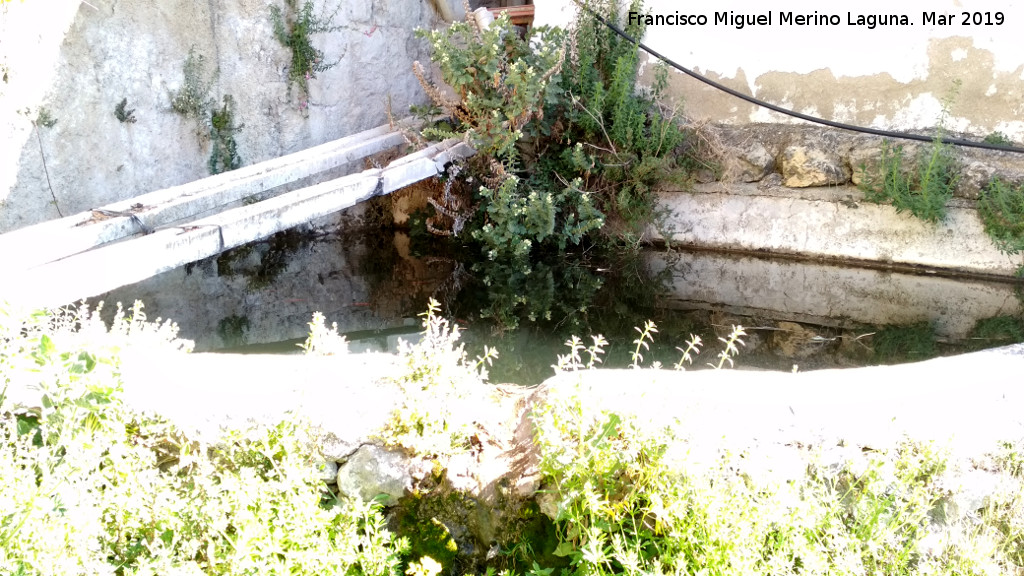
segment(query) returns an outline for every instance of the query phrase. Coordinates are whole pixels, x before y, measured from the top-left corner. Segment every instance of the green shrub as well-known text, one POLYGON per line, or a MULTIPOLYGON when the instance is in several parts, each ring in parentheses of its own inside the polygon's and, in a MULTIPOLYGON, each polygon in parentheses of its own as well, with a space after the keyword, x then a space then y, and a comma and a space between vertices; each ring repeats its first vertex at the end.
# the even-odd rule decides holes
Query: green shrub
MULTIPOLYGON (((457 97, 454 101, 428 82, 419 63, 413 68, 431 99, 457 121, 454 129, 429 128, 424 134, 435 138, 464 135, 476 146, 481 159, 471 162, 467 177, 483 182, 475 196, 474 214, 466 215, 473 235, 486 257, 523 263, 541 251, 561 252, 601 229, 609 218, 615 221, 615 234, 639 235, 654 218, 653 185, 678 173, 687 156, 673 154, 686 139, 686 133, 654 107, 653 98, 666 83, 662 72, 651 96, 636 91, 637 47, 620 40, 585 11, 570 33, 544 27, 531 28, 522 38, 504 15, 484 30, 472 22, 459 22, 444 30, 425 32, 445 82, 454 88, 457 97)), ((616 21, 621 11, 616 3, 603 3, 597 8, 616 21)), ((629 25, 626 32, 642 37, 643 26, 629 25)), ((629 10, 641 10, 640 0, 630 3, 629 10)))
POLYGON ((954 147, 942 141, 946 131, 945 125, 951 107, 961 85, 961 80, 955 80, 951 89, 943 99, 935 136, 930 146, 922 150, 909 170, 904 167, 905 160, 902 146, 893 146, 887 141, 883 141, 879 173, 865 173, 861 186, 865 191, 867 200, 878 203, 891 202, 898 212, 909 211, 918 218, 933 223, 943 220, 946 214, 946 205, 952 197, 959 179, 954 147))

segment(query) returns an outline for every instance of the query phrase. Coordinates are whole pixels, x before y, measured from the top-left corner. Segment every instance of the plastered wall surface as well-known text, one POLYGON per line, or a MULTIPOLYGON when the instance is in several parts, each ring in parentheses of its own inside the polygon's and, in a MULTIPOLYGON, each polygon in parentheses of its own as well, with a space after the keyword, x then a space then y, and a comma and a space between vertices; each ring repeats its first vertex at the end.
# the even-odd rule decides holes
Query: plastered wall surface
MULTIPOLYGON (((997 130, 1014 140, 1024 140, 1024 50, 1019 49, 1024 26, 1024 8, 1019 1, 949 0, 899 3, 877 0, 848 3, 825 3, 801 0, 736 1, 709 3, 682 3, 671 0, 647 0, 646 12, 653 17, 681 16, 693 24, 650 24, 643 41, 650 47, 681 64, 731 88, 783 107, 832 120, 887 129, 910 130, 936 126, 944 99, 950 99, 947 129, 983 136, 997 130), (747 24, 758 17, 771 17, 771 23, 747 24), (795 23, 800 15, 806 18, 804 26, 795 23), (716 13, 726 16, 716 23, 716 13), (696 23, 703 16, 707 24, 696 23)), ((669 97, 682 104, 689 117, 733 124, 756 122, 795 122, 786 116, 749 104, 674 71, 670 76, 669 97)), ((538 0, 536 24, 567 24, 571 19, 573 0, 538 0)), ((641 77, 647 83, 653 78, 651 60, 644 56, 641 77)))
POLYGON ((0 6, 0 233, 209 175, 209 128, 172 111, 170 95, 184 84, 183 66, 191 48, 205 59, 205 74, 213 79, 209 97, 220 104, 225 94, 234 98, 238 154, 247 165, 339 138, 386 122, 388 102, 399 118, 425 97, 410 70, 413 60, 429 61, 429 46, 415 35, 415 28, 441 25, 434 3, 417 0, 313 0, 314 14, 338 28, 332 32, 314 35, 313 42, 335 66, 310 81, 308 100, 289 79, 290 53, 274 36, 270 5, 286 6, 284 0, 88 0, 25 0, 0 6), (125 97, 136 122, 120 122, 115 116, 115 108, 125 97), (47 128, 41 121, 42 109, 56 122, 47 128))

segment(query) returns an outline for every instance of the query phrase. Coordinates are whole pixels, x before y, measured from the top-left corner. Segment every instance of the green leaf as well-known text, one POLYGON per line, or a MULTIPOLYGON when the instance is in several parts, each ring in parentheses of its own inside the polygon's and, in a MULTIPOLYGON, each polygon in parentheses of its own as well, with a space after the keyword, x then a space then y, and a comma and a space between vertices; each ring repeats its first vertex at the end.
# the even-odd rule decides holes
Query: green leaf
POLYGON ((52 340, 48 335, 45 334, 40 337, 40 341, 34 354, 33 355, 39 365, 42 365, 50 361, 50 357, 55 350, 56 347, 52 340))
POLYGON ((606 421, 601 430, 590 442, 592 446, 596 447, 609 437, 615 434, 618 426, 621 422, 621 418, 616 414, 609 414, 608 420, 606 421))
POLYGON ((563 557, 567 557, 572 555, 577 552, 577 550, 574 544, 570 542, 560 542, 553 552, 555 556, 563 557))

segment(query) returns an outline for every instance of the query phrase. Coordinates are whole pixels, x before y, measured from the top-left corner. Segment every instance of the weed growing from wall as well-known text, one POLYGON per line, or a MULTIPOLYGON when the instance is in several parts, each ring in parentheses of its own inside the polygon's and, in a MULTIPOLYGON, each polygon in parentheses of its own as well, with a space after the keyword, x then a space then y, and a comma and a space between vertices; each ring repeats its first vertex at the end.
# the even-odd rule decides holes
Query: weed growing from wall
POLYGON ((341 5, 329 16, 325 18, 314 15, 314 6, 312 0, 306 0, 300 8, 295 0, 285 0, 286 9, 282 10, 279 6, 270 6, 270 12, 275 38, 291 51, 291 61, 288 69, 289 79, 289 95, 293 84, 298 85, 301 93, 300 109, 306 110, 309 99, 309 81, 316 78, 318 74, 335 66, 337 62, 327 63, 323 52, 312 45, 312 35, 340 30, 342 28, 333 24, 334 18, 341 5))
MULTIPOLYGON (((183 65, 183 84, 170 94, 172 110, 186 117, 195 119, 198 125, 197 134, 202 146, 208 139, 211 148, 208 166, 209 174, 217 174, 241 167, 242 161, 237 151, 235 136, 244 126, 236 123, 233 96, 224 95, 219 109, 210 94, 219 72, 215 71, 209 74, 206 71, 206 58, 192 47, 183 65)), ((127 103, 125 99, 121 104, 122 110, 127 103)))
POLYGON ((38 126, 41 126, 47 128, 52 128, 57 124, 58 120, 46 107, 40 107, 34 123, 38 126))
POLYGON ((998 146, 1012 147, 1016 145, 1016 143, 1003 133, 999 131, 994 131, 987 135, 983 140, 984 143, 998 146))
POLYGON ((237 151, 237 144, 234 137, 244 126, 235 123, 234 114, 234 101, 231 95, 224 95, 221 108, 211 110, 210 130, 211 154, 208 163, 208 167, 211 174, 217 174, 238 168, 242 162, 237 151))
POLYGON ((218 75, 217 71, 207 75, 206 58, 192 47, 183 65, 183 81, 181 86, 170 94, 172 109, 181 115, 197 119, 202 119, 214 105, 214 101, 209 95, 218 75))
POLYGON ((877 173, 868 173, 863 165, 864 177, 861 187, 865 191, 867 200, 878 203, 891 202, 898 212, 909 211, 918 218, 933 223, 943 220, 946 214, 946 205, 952 197, 959 178, 953 146, 942 142, 945 132, 945 124, 951 105, 960 84, 959 80, 944 101, 935 137, 930 146, 924 149, 908 168, 902 146, 894 146, 888 141, 883 141, 880 168, 877 173))
POLYGON ((137 119, 134 114, 135 110, 134 108, 130 109, 127 108, 128 101, 125 96, 119 104, 115 106, 114 115, 121 123, 136 123, 137 119))
POLYGON ((999 179, 995 179, 984 188, 978 202, 978 212, 982 220, 986 232, 1002 252, 1012 255, 1024 252, 1024 185, 1014 186, 999 179))
POLYGON ((908 170, 905 165, 906 159, 901 145, 894 146, 888 142, 883 143, 880 169, 881 177, 866 175, 862 187, 865 191, 867 200, 878 203, 891 202, 898 212, 909 211, 918 218, 933 223, 943 220, 946 213, 946 205, 951 198, 958 178, 951 148, 937 140, 916 160, 914 165, 908 170))

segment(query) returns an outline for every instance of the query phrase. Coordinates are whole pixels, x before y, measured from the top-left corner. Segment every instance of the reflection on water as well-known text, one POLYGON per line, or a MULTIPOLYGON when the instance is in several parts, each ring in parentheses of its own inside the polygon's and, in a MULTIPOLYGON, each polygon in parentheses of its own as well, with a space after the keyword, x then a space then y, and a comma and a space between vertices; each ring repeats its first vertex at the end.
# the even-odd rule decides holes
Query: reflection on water
POLYGON ((698 335, 705 344, 695 368, 713 360, 733 325, 743 325, 748 333, 736 365, 741 368, 812 369, 904 361, 1024 341, 1024 311, 1020 285, 706 252, 645 251, 633 258, 592 257, 537 263, 526 276, 488 262, 471 262, 453 252, 413 256, 406 234, 311 237, 289 232, 123 288, 102 297, 106 302, 143 300, 148 317, 172 318, 181 326, 181 336, 195 340, 197 351, 221 350, 276 353, 297 352, 314 311, 321 311, 347 335, 354 351, 395 351, 399 338, 415 340, 427 299, 434 296, 465 329, 464 340, 472 357, 486 344, 498 347, 501 355, 491 371, 492 380, 533 384, 549 377, 569 335, 602 334, 608 341, 604 366, 629 366, 639 326, 652 319, 659 328, 650 350, 642 350, 645 367, 657 361, 666 367, 677 363, 691 335, 698 335))

